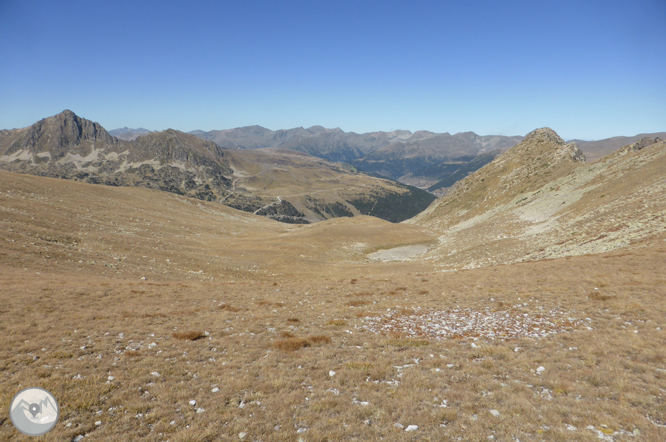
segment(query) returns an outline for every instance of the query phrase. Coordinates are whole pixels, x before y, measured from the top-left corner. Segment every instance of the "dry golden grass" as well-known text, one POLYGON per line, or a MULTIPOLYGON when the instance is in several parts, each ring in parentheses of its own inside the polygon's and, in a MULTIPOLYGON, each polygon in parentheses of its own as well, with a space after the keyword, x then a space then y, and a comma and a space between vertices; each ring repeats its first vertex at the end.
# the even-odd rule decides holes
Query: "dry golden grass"
MULTIPOLYGON (((221 222, 195 205, 142 189, 111 189, 68 182, 57 194, 63 199, 36 200, 20 182, 0 189, 1 207, 9 207, 0 230, 0 407, 0 441, 29 441, 8 422, 7 409, 12 396, 26 386, 40 386, 55 394, 61 407, 60 422, 42 441, 70 441, 79 434, 98 441, 200 441, 246 440, 255 441, 424 440, 515 441, 600 441, 597 431, 619 440, 665 441, 666 436, 666 242, 654 242, 630 251, 441 273, 423 263, 351 264, 326 248, 310 262, 277 258, 292 248, 304 256, 319 247, 307 233, 297 242, 286 229, 282 232, 291 244, 244 238, 230 217, 221 222), (564 309, 583 326, 541 339, 432 339, 367 331, 368 317, 433 310, 503 311, 533 315, 554 308, 564 309), (34 235, 68 227, 72 229, 57 233, 83 239, 76 247, 39 240, 34 235), (209 335, 194 341, 173 338, 174 332, 207 331, 209 335), (221 252, 216 238, 195 236, 212 229, 221 237, 234 228, 221 252), (136 237, 132 233, 138 225, 130 217, 157 223, 136 237), (361 297, 367 304, 353 309, 347 303, 361 297), (395 424, 420 426, 409 434, 395 424), (8 200, 8 189, 27 199, 8 200), (216 278, 189 273, 202 269, 216 278), (111 202, 121 213, 109 212, 111 202), (265 299, 273 305, 256 305, 265 299)), ((327 225, 336 235, 351 235, 354 228, 333 223, 327 225)), ((206 210, 218 210, 212 205, 201 203, 206 210)), ((331 245, 330 237, 317 240, 331 245)))

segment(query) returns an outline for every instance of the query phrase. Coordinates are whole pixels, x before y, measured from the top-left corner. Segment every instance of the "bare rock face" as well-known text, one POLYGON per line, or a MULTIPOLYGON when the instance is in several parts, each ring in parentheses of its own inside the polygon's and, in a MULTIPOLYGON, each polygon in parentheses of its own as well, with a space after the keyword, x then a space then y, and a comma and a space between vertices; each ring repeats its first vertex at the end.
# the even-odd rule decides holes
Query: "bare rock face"
POLYGON ((644 137, 632 144, 625 147, 623 150, 628 151, 637 151, 641 150, 646 147, 650 146, 658 142, 663 141, 658 137, 654 139, 648 137, 644 137))
POLYGON ((79 117, 69 110, 66 110, 55 116, 41 120, 26 129, 16 131, 17 137, 4 152, 7 156, 24 149, 33 154, 48 152, 53 160, 58 160, 70 152, 86 155, 90 152, 92 144, 99 143, 108 146, 115 146, 119 144, 118 140, 113 137, 99 124, 79 117))

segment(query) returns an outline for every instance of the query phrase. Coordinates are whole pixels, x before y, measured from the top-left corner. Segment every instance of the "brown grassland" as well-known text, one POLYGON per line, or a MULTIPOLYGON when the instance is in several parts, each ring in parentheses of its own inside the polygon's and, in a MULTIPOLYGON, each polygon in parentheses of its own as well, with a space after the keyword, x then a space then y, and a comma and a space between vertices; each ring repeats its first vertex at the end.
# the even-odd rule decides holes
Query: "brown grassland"
POLYGON ((0 441, 31 440, 14 429, 8 417, 10 399, 28 385, 46 388, 57 397, 61 410, 57 427, 39 440, 68 442, 78 435, 97 441, 283 441, 460 440, 531 441, 666 440, 666 243, 663 237, 613 252, 442 273, 426 261, 378 263, 367 261, 356 245, 365 251, 434 241, 435 235, 415 225, 396 225, 366 217, 333 220, 307 226, 288 226, 218 205, 139 188, 113 188, 0 172, 0 441), (555 309, 565 312, 560 332, 541 338, 487 339, 472 328, 464 335, 435 340, 432 336, 368 331, 369 319, 387 315, 416 319, 421 312, 459 310, 533 316, 555 309))

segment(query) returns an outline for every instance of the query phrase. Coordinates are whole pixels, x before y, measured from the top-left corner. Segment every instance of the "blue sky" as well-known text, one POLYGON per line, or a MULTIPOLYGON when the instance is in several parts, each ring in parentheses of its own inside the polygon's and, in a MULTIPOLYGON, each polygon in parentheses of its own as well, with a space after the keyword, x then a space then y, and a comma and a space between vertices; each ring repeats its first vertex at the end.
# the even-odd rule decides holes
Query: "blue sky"
POLYGON ((257 124, 273 129, 318 125, 358 132, 399 129, 451 132, 473 131, 479 134, 523 135, 537 127, 549 126, 565 138, 595 139, 646 132, 666 131, 666 4, 665 0, 605 1, 362 1, 130 1, 58 1, 0 0, 0 128, 24 127, 67 108, 110 129, 125 126, 162 130, 170 127, 184 131, 222 129, 257 124))

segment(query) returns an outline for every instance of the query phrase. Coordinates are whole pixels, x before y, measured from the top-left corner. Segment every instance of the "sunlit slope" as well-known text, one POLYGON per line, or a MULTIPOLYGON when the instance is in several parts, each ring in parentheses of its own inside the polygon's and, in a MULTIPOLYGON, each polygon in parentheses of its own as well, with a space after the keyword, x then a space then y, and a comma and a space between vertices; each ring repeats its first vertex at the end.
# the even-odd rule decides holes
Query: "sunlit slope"
POLYGON ((322 266, 357 265, 367 262, 364 252, 407 244, 432 242, 435 237, 419 226, 394 224, 372 217, 342 218, 305 226, 288 225, 221 205, 154 190, 141 188, 99 186, 71 181, 0 172, 0 208, 3 214, 0 220, 0 263, 18 268, 27 267, 51 271, 55 269, 111 276, 137 278, 189 278, 206 280, 261 279, 276 273, 294 274, 321 271, 322 266))
POLYGON ((358 173, 353 167, 340 163, 334 163, 299 152, 274 149, 258 149, 254 150, 231 150, 226 152, 234 171, 233 187, 222 203, 244 210, 248 210, 283 221, 294 222, 311 222, 338 217, 347 217, 361 215, 371 215, 394 222, 402 221, 415 215, 428 206, 435 197, 424 191, 395 182, 358 173))
POLYGON ((652 238, 665 236, 666 228, 666 147, 662 141, 646 146, 639 144, 626 147, 593 164, 585 164, 574 144, 567 145, 550 129, 540 129, 528 135, 524 141, 472 175, 458 183, 454 191, 434 203, 424 212, 408 222, 439 231, 439 245, 425 257, 443 268, 468 268, 503 263, 602 252, 633 245, 652 238))

